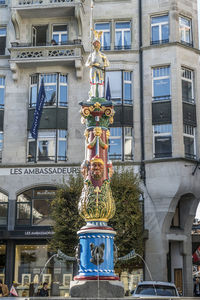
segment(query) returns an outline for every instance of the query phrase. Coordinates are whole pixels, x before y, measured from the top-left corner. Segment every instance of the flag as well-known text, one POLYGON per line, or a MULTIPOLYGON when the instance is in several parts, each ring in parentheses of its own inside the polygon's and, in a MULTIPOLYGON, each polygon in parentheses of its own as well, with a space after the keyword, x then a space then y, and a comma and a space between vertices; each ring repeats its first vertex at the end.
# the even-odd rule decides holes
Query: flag
POLYGON ((196 263, 200 261, 200 245, 195 252, 193 254, 193 262, 196 263))
POLYGON ((46 96, 45 91, 43 77, 41 83, 40 88, 37 99, 36 108, 34 114, 33 123, 30 131, 33 138, 36 139, 37 139, 39 125, 41 117, 44 104, 44 101, 46 96))
POLYGON ((10 294, 14 296, 18 297, 18 294, 14 286, 15 285, 12 285, 10 290, 10 294))
POLYGON ((107 85, 106 94, 106 98, 107 100, 111 100, 111 93, 110 88, 109 79, 108 77, 107 85))

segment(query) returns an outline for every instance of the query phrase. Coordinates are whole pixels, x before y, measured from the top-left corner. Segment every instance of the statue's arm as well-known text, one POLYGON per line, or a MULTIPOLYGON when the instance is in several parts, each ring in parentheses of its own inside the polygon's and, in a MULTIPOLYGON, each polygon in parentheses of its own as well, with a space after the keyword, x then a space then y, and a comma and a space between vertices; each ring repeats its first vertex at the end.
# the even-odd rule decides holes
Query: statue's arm
POLYGON ((88 58, 85 64, 86 67, 91 66, 91 53, 88 57, 88 58))

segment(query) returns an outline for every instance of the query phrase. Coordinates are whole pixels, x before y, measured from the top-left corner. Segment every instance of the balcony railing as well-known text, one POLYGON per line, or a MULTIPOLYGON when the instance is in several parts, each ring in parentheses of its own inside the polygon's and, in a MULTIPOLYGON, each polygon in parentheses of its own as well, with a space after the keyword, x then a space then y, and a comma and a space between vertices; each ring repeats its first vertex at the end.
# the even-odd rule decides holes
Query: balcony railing
POLYGON ((81 56, 81 44, 80 40, 75 40, 71 42, 69 41, 64 44, 60 45, 52 45, 48 44, 44 46, 44 45, 33 46, 31 43, 12 43, 12 48, 10 48, 11 56, 11 60, 18 62, 26 61, 28 62, 33 60, 52 59, 54 58, 59 59, 65 58, 69 59, 71 58, 73 59, 81 56))
POLYGON ((162 40, 153 40, 151 41, 151 45, 159 45, 169 43, 169 39, 164 39, 162 40))
POLYGON ((22 7, 41 6, 48 5, 54 5, 52 4, 60 5, 58 4, 62 5, 66 3, 74 3, 81 2, 78 0, 11 0, 13 1, 12 6, 15 7, 17 6, 22 7))
POLYGON ((151 98, 153 99, 151 100, 156 101, 171 100, 171 95, 164 95, 160 96, 155 96, 151 98))
POLYGON ((154 156, 156 158, 167 158, 172 157, 172 152, 166 152, 164 153, 155 153, 154 156))
POLYGON ((194 98, 182 96, 182 101, 185 102, 194 104, 195 103, 195 99, 194 98))
POLYGON ((125 46, 119 45, 115 45, 114 48, 114 50, 130 50, 131 49, 131 45, 123 45, 125 46))
POLYGON ((188 42, 181 40, 181 44, 183 44, 190 47, 193 47, 193 43, 192 42, 188 42))

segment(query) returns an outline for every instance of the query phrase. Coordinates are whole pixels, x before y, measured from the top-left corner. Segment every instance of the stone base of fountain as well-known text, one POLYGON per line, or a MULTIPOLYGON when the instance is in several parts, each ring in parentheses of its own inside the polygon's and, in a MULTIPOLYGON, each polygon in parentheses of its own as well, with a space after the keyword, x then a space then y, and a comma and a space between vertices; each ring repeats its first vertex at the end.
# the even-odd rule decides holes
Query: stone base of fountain
POLYGON ((70 296, 76 298, 123 298, 124 296, 124 289, 123 284, 121 281, 115 280, 98 280, 82 280, 78 281, 71 281, 70 286, 70 296))

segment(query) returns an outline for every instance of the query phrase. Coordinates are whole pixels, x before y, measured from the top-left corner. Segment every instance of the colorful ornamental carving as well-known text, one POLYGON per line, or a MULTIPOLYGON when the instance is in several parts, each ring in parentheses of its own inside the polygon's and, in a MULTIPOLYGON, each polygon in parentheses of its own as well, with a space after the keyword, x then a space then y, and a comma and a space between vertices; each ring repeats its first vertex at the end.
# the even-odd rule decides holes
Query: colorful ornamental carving
POLYGON ((87 64, 90 68, 90 83, 91 87, 88 100, 80 103, 81 107, 81 122, 86 125, 85 136, 85 159, 82 164, 81 171, 84 178, 84 185, 78 206, 79 214, 83 217, 87 224, 78 231, 79 241, 78 253, 79 271, 74 280, 119 280, 114 271, 114 241, 115 231, 106 224, 115 214, 115 205, 110 186, 110 180, 113 173, 112 162, 108 160, 108 152, 110 132, 108 128, 113 122, 114 111, 112 103, 103 98, 104 88, 105 67, 108 66, 108 60, 106 56, 99 51, 100 47, 100 34, 95 33, 95 37, 93 44, 94 49, 88 59, 87 64))

